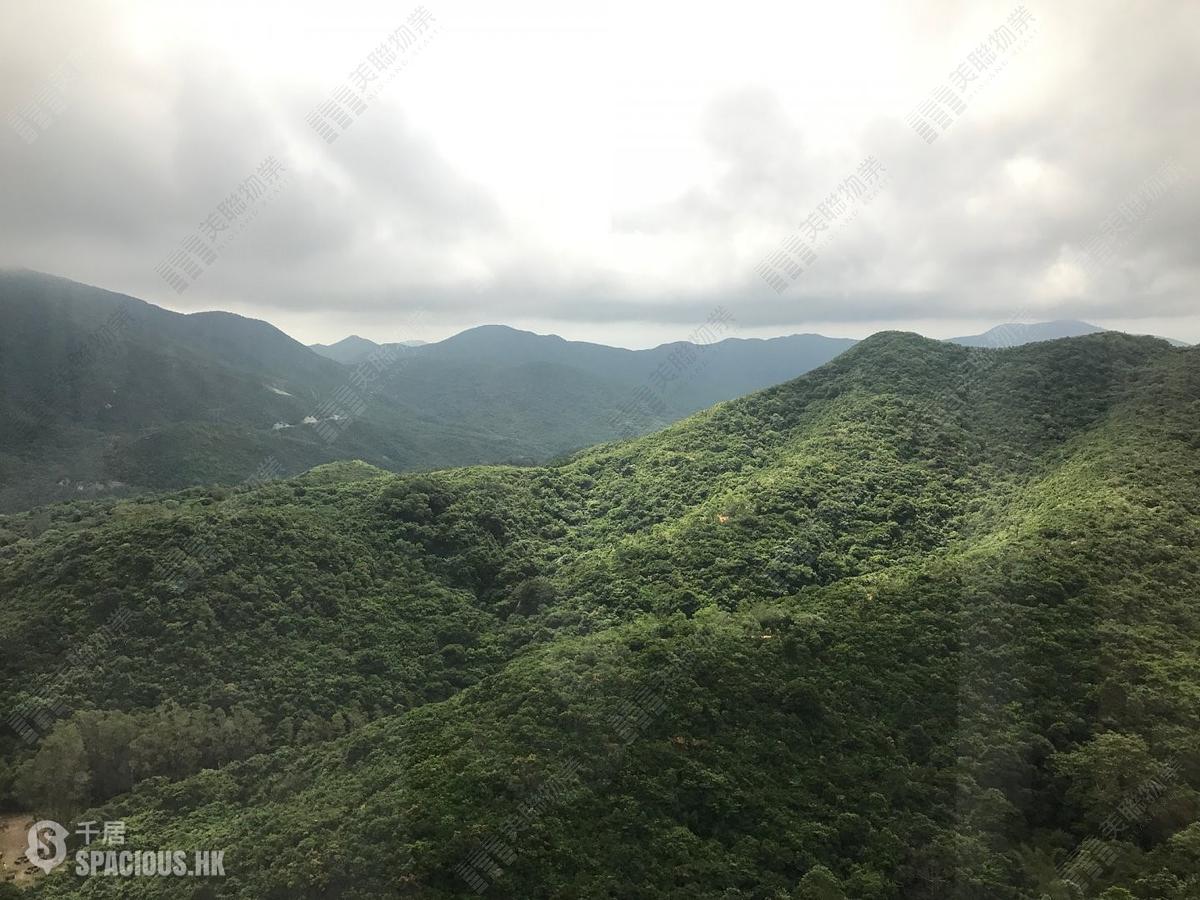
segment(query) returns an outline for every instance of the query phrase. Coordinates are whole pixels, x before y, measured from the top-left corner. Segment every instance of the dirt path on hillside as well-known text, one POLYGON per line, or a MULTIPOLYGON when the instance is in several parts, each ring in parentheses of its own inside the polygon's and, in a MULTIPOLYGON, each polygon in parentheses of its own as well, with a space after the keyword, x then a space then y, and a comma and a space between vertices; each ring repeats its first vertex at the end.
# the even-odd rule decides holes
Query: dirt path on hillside
POLYGON ((0 814, 0 881, 15 881, 19 886, 31 882, 36 874, 40 874, 40 870, 30 864, 25 856, 28 844, 27 831, 34 821, 29 814, 0 814))

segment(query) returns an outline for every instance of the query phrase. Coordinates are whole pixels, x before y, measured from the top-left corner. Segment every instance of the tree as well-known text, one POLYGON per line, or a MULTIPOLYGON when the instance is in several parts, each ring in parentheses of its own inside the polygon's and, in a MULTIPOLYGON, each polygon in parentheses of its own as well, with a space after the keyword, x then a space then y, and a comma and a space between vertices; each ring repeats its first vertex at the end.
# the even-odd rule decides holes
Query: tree
POLYGON ((557 598, 557 592, 554 586, 548 579, 539 576, 527 580, 518 585, 513 591, 511 597, 514 609, 518 614, 529 615, 555 602, 557 598))
POLYGON ((44 814, 63 820, 69 820, 74 813, 86 807, 90 799, 91 775, 82 737, 74 722, 64 721, 57 724, 44 739, 35 756, 19 768, 15 787, 19 797, 36 814, 44 814))
POLYGON ((822 865, 817 865, 808 871, 801 880, 798 886, 796 894, 797 900, 847 900, 840 881, 828 868, 822 865))
POLYGON ((1080 806, 1089 822, 1097 826, 1101 823, 1128 798, 1135 795, 1138 789, 1155 772, 1154 760, 1144 739, 1140 735, 1114 732, 1108 732, 1098 735, 1073 751, 1055 756, 1057 769, 1072 779, 1067 795, 1080 806))

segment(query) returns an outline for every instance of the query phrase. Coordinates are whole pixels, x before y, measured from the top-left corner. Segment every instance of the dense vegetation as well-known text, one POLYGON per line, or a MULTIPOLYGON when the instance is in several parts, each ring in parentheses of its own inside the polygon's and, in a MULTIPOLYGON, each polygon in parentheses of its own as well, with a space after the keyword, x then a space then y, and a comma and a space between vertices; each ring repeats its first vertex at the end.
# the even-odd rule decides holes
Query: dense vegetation
POLYGON ((1200 609, 1200 354, 1151 339, 1102 334, 991 352, 884 332, 798 380, 716 407, 650 436, 588 450, 556 466, 469 468, 400 476, 345 462, 265 485, 63 505, 0 518, 0 692, 36 704, 52 682, 60 714, 35 745, 4 735, 0 801, 10 808, 74 820, 125 819, 131 847, 225 848, 227 878, 190 885, 173 879, 77 878, 65 866, 31 888, 28 896, 469 897, 484 883, 491 897, 902 898, 1177 900, 1200 897, 1200 609), (53 677, 62 659, 125 610, 127 625, 112 647, 53 677), (1105 861, 1084 878, 1069 860, 1081 845, 1105 861))
POLYGON ((236 484, 255 475, 266 458, 282 473, 293 474, 332 460, 362 459, 394 472, 483 463, 533 464, 603 441, 645 433, 711 405, 794 377, 822 364, 855 342, 802 334, 766 340, 733 340, 727 321, 694 336, 707 346, 672 344, 635 352, 487 325, 416 349, 392 344, 386 353, 345 365, 318 354, 266 323, 216 311, 182 316, 139 300, 36 272, 0 270, 0 513, 65 499, 83 499, 213 483, 236 484))

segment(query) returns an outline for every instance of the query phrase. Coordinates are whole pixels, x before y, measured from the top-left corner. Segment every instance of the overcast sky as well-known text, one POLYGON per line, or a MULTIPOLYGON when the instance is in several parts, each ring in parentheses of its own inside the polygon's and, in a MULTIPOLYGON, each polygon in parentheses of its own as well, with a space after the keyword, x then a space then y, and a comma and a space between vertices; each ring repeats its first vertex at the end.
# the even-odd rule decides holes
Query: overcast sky
POLYGON ((720 304, 745 336, 814 331, 854 337, 895 326, 941 337, 979 331, 1000 321, 1069 318, 1200 342, 1195 290, 1200 249, 1195 165, 1200 64, 1200 3, 1166 0, 1031 3, 985 2, 690 3, 428 2, 433 21, 413 45, 402 30, 416 5, 340 0, 336 3, 0 0, 0 111, 0 264, 46 270, 181 310, 225 309, 268 320, 304 342, 332 341, 353 332, 376 340, 433 339, 489 321, 635 348, 687 337, 720 304), (755 268, 792 235, 820 237, 812 263, 780 293, 755 268), (217 256, 178 294, 155 269, 197 233, 218 241, 217 256), (306 118, 342 85, 358 92, 347 126, 328 144, 306 118), (954 92, 923 137, 908 117, 936 89, 954 92), (259 197, 251 176, 272 155, 285 168, 259 197), (861 195, 852 178, 870 156, 884 168, 861 195), (220 204, 241 191, 247 208, 212 224, 220 204))

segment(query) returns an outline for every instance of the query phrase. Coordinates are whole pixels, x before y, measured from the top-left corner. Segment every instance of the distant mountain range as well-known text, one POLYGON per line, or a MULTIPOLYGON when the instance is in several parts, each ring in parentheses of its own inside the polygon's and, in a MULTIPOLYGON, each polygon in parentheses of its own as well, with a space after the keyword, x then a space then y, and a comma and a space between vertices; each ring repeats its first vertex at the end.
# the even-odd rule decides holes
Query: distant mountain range
MULTIPOLYGON (((1058 320, 1042 323, 1007 323, 996 326, 981 334, 951 338, 949 342, 972 347, 999 348, 1013 347, 1035 342, 1082 336, 1107 331, 1107 329, 1080 320, 1058 320)), ((1184 342, 1162 337, 1174 346, 1189 346, 1184 342)))
POLYGON ((672 396, 672 405, 695 405, 695 409, 787 379, 793 370, 806 371, 825 362, 857 343, 854 339, 805 334, 766 339, 730 338, 701 347, 687 342, 675 342, 644 350, 631 350, 587 342, 569 341, 554 335, 541 335, 501 325, 476 326, 437 343, 412 342, 379 344, 354 335, 332 345, 309 345, 316 353, 347 365, 359 364, 376 354, 391 352, 405 355, 406 364, 429 366, 453 365, 473 369, 482 365, 489 373, 515 365, 563 366, 602 380, 626 383, 653 380, 656 391, 672 396))
MULTIPOLYGON (((1029 343, 1100 333, 1109 330, 1081 320, 1056 320, 1042 323, 1009 323, 998 325, 980 334, 948 338, 948 342, 971 347, 1001 348, 1019 346, 1029 343)), ((427 344, 421 340, 379 344, 356 335, 352 335, 332 345, 310 344, 310 348, 319 354, 344 364, 357 364, 381 349, 406 349, 427 344)), ((1162 338, 1174 346, 1190 346, 1184 342, 1169 338, 1162 338)), ((854 339, 843 339, 850 345, 858 341, 854 339)))
POLYGON ((423 345, 428 342, 417 340, 408 340, 403 342, 379 344, 356 335, 351 335, 334 344, 328 345, 318 343, 309 345, 309 348, 320 355, 346 365, 352 365, 360 363, 379 350, 406 349, 423 345))
POLYGON ((1021 323, 1005 323, 994 327, 981 334, 952 338, 949 342, 972 347, 1000 348, 1018 346, 1034 342, 1081 336, 1106 331, 1102 328, 1079 320, 1060 320, 1048 322, 1027 324, 1021 323))
MULTIPOLYGON (((681 341, 643 350, 617 348, 487 324, 434 343, 377 344, 359 336, 307 348, 268 323, 224 312, 174 313, 138 299, 39 272, 0 271, 0 513, 58 500, 212 483, 233 484, 259 474, 290 474, 337 459, 360 459, 396 472, 485 463, 535 464, 590 445, 649 432, 716 403, 782 383, 828 362, 855 344, 856 340, 804 334, 765 339, 727 338, 701 347, 681 341)), ((1087 323, 1060 322, 1000 327, 982 335, 954 339, 969 346, 1002 346, 1101 330, 1087 323)))
POLYGON ((432 345, 394 345, 387 364, 363 365, 381 347, 359 337, 313 351, 267 323, 221 312, 178 314, 128 296, 23 269, 0 275, 0 512, 58 500, 207 483, 238 483, 263 469, 288 475, 336 459, 356 458, 396 471, 485 463, 533 464, 600 442, 644 433, 716 403, 795 377, 832 359, 855 341, 803 334, 764 340, 727 339, 702 347, 681 342, 637 351, 547 337, 498 325, 477 327, 432 345))

